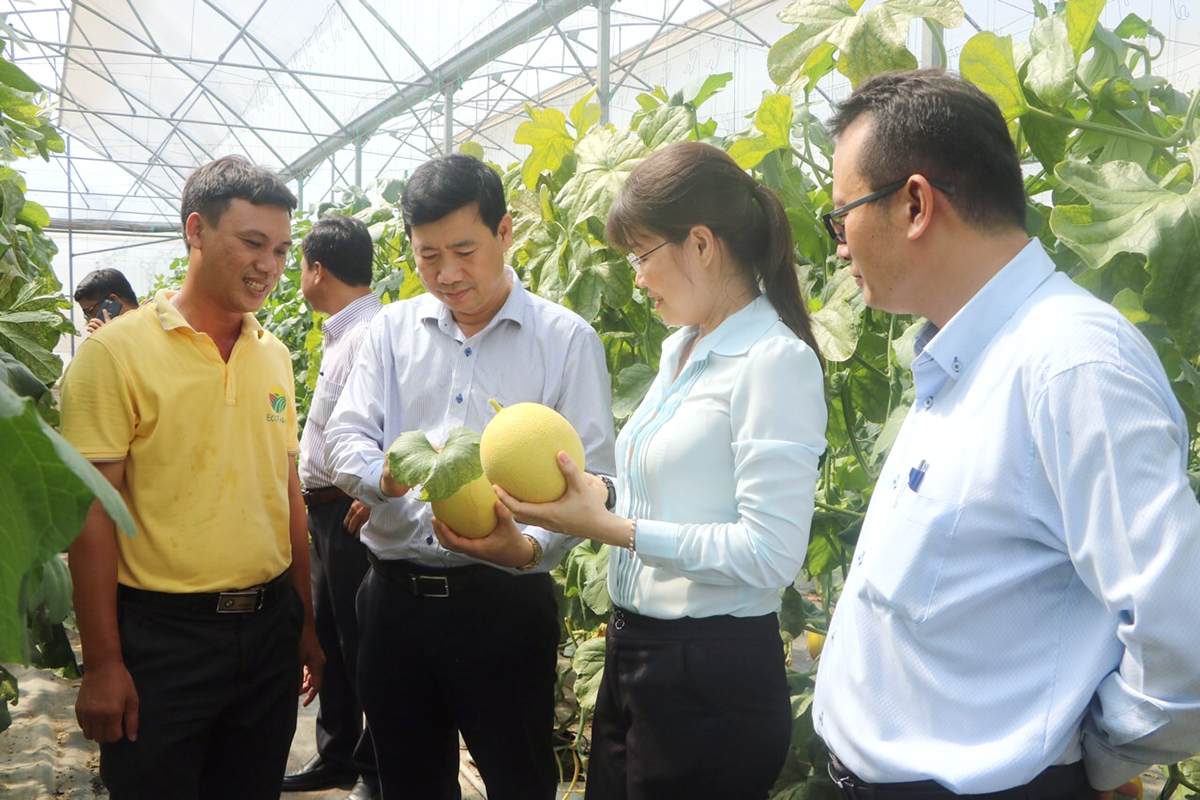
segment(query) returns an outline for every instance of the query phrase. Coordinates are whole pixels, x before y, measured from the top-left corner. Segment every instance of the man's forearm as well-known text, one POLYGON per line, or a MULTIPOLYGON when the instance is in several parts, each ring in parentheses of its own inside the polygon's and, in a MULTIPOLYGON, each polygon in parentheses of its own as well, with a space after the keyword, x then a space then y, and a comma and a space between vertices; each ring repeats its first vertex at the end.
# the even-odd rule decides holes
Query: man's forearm
POLYGON ((307 514, 297 472, 293 465, 289 479, 289 537, 291 549, 291 564, 290 573, 293 584, 303 603, 306 624, 313 622, 313 614, 308 533, 307 514))
POLYGON ((118 553, 115 526, 97 499, 90 509, 82 532, 69 549, 69 565, 73 583, 73 599, 81 642, 85 669, 98 669, 107 664, 119 663, 123 661, 118 628, 116 602, 118 553))

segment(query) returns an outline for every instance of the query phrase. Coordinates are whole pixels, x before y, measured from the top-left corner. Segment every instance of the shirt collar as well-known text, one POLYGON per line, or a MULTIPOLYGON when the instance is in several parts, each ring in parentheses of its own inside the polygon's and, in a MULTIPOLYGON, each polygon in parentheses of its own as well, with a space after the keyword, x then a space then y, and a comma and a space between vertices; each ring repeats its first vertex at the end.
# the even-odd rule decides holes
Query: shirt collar
MULTIPOLYGON (((179 328, 184 328, 190 331, 196 332, 170 300, 179 292, 163 289, 156 293, 153 303, 154 308, 163 329, 168 331, 179 328)), ((243 320, 240 335, 244 336, 253 335, 260 340, 266 331, 252 313, 243 314, 243 320)))
POLYGON ((328 341, 332 342, 365 312, 382 306, 378 297, 372 291, 368 293, 356 299, 328 318, 322 325, 322 331, 328 341))
MULTIPOLYGON (((779 315, 766 297, 760 295, 749 304, 723 320, 717 328, 697 342, 688 360, 690 362, 706 359, 710 353, 723 356, 737 356, 745 353, 780 319, 779 315)), ((663 347, 667 352, 669 341, 672 355, 697 332, 697 326, 688 326, 679 330, 665 341, 663 347)))
POLYGON ((915 348, 919 362, 933 361, 950 377, 957 378, 968 370, 1000 330, 1029 297, 1054 271, 1055 267, 1038 239, 1033 239, 974 295, 940 330, 932 323, 927 323, 917 336, 915 348))
MULTIPOLYGON (((503 320, 511 320, 519 326, 523 323, 525 310, 529 302, 527 292, 514 270, 505 264, 504 273, 511 285, 507 299, 501 308, 484 329, 489 330, 503 320)), ((430 304, 421 315, 421 320, 433 320, 438 322, 441 329, 452 331, 457 325, 451 309, 443 303, 436 301, 430 304)))

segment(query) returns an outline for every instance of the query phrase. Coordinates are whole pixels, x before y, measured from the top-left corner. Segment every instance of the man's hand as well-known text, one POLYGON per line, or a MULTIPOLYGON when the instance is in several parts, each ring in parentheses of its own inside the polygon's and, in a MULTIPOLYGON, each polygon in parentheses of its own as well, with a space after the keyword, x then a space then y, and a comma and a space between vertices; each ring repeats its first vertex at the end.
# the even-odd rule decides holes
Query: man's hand
POLYGON ((124 738, 136 742, 139 723, 139 698, 131 676, 123 663, 117 662, 107 666, 89 668, 85 672, 75 705, 76 717, 85 738, 102 743, 116 742, 124 738))
POLYGON ((112 318, 107 311, 101 311, 99 314, 88 321, 86 328, 87 333, 90 334, 112 320, 112 318))
POLYGON ((302 680, 299 693, 305 697, 301 704, 306 707, 315 699, 322 685, 325 660, 325 656, 318 642, 314 625, 311 621, 306 622, 302 630, 299 643, 301 663, 303 667, 302 680))
POLYGON ((389 497, 397 498, 401 497, 407 493, 411 487, 401 484, 394 479, 385 465, 381 475, 380 484, 380 489, 383 494, 389 497))
POLYGON ((497 526, 485 537, 474 539, 461 536, 435 517, 433 523, 435 533, 443 548, 505 567, 515 568, 523 566, 532 560, 534 553, 533 546, 517 527, 510 512, 498 501, 495 508, 498 520, 497 526))
POLYGON ((354 500, 351 505, 344 519, 343 525, 355 538, 359 538, 361 528, 370 517, 371 509, 370 507, 358 500, 354 500))

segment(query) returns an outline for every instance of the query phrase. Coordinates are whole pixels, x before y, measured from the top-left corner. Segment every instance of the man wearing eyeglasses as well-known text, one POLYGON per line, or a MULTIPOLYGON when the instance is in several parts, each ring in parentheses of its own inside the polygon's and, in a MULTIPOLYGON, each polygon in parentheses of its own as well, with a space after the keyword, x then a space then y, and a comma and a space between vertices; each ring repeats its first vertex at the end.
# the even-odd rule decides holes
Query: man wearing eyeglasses
POLYGON ((136 309, 138 305, 136 296, 126 276, 115 268, 102 268, 88 273, 75 288, 74 299, 80 306, 86 321, 86 330, 89 334, 126 312, 136 309))
POLYGON ((832 776, 846 800, 936 800, 960 794, 986 794, 992 799, 1110 797, 1151 764, 1172 762, 1200 751, 1200 642, 1184 624, 1200 577, 1200 506, 1186 476, 1188 426, 1152 346, 1122 315, 1072 282, 1025 231, 1026 204, 1021 167, 1000 111, 991 99, 958 76, 925 69, 869 79, 837 108, 829 126, 838 141, 833 161, 833 210, 824 222, 872 308, 924 317, 912 366, 916 401, 881 471, 820 662, 814 707, 815 729, 830 748, 832 776))

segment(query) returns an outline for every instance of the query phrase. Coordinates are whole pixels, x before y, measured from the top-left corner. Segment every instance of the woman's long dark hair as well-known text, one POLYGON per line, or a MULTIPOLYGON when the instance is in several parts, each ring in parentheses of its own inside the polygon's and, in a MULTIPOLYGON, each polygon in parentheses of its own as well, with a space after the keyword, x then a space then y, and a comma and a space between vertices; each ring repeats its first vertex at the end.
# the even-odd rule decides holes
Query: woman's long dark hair
POLYGON ((694 226, 705 225, 718 238, 756 286, 760 286, 784 323, 823 360, 812 332, 806 303, 798 283, 790 224, 778 195, 743 171, 726 152, 701 142, 679 142, 659 149, 633 169, 608 214, 606 230, 610 242, 619 249, 630 250, 638 234, 656 233, 676 245, 685 240, 694 226))

